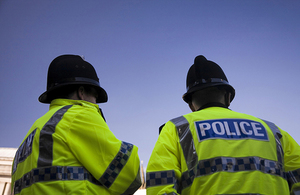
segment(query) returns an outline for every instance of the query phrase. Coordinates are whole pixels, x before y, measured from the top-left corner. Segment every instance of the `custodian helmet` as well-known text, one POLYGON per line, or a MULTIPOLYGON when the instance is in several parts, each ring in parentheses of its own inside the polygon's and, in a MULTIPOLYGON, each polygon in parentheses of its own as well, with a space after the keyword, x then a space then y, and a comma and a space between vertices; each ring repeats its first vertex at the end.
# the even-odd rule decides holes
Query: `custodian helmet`
POLYGON ((49 66, 48 72, 47 83, 47 91, 40 95, 39 100, 42 103, 49 103, 52 101, 51 94, 55 93, 56 90, 67 86, 74 85, 89 85, 94 86, 98 94, 98 98, 96 100, 97 103, 102 103, 107 102, 108 99, 106 91, 100 86, 99 79, 95 70, 93 66, 82 58, 81 56, 77 55, 61 55, 54 59, 49 66))
POLYGON ((187 75, 186 85, 187 91, 183 96, 183 100, 187 103, 191 101, 191 97, 194 92, 201 90, 205 88, 216 86, 224 86, 224 87, 227 91, 231 93, 231 97, 230 101, 232 101, 235 95, 235 91, 233 87, 229 84, 225 74, 219 65, 214 62, 207 60, 204 56, 200 55, 195 58, 194 63, 190 68, 187 75))

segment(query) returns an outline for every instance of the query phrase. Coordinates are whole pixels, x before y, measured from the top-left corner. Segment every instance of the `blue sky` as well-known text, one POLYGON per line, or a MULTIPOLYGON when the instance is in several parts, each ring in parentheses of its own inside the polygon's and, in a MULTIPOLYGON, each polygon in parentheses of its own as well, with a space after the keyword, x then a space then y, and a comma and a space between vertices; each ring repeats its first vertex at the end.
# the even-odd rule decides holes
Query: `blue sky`
POLYGON ((48 111, 48 105, 39 103, 37 97, 46 90, 47 67, 56 56, 63 54, 80 54, 94 66, 99 76, 101 85, 108 92, 109 102, 99 105, 103 110, 111 131, 121 140, 133 143, 139 147, 140 158, 146 165, 158 136, 158 127, 172 118, 191 112, 181 97, 185 92, 186 74, 195 57, 200 54, 217 63, 223 68, 231 84, 236 90, 236 96, 230 107, 232 110, 253 115, 274 122, 293 137, 300 144, 299 113, 300 107, 299 103, 300 43, 300 1, 294 0, 214 0, 210 1, 156 0, 149 1, 129 0, 92 1, 66 0, 29 0, 25 1, 9 0, 0 0, 0 91, 0 147, 18 147, 34 121, 48 111))

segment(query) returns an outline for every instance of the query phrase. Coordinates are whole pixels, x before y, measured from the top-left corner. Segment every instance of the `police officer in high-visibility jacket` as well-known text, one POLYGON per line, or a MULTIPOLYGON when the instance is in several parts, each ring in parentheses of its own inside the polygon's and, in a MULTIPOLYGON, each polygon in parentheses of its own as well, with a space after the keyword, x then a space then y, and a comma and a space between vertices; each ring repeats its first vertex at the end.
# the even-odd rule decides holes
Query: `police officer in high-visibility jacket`
POLYGON ((43 103, 50 103, 49 111, 35 122, 27 134, 17 151, 13 162, 12 175, 12 188, 13 194, 19 194, 38 195, 47 194, 56 195, 67 194, 71 195, 80 194, 99 194, 103 195, 114 194, 132 194, 140 187, 141 183, 138 151, 137 147, 129 143, 121 141, 115 137, 108 127, 101 111, 96 103, 102 103, 107 102, 108 97, 106 91, 100 86, 98 77, 93 66, 78 55, 62 55, 54 59, 51 63, 48 70, 47 89, 39 98, 39 101, 43 103))
POLYGON ((160 194, 171 195, 179 194, 188 195, 242 194, 246 195, 277 195, 300 194, 300 147, 288 133, 282 130, 272 123, 252 116, 232 111, 228 108, 235 95, 235 90, 229 83, 222 69, 215 63, 208 60, 203 56, 197 56, 187 75, 187 91, 183 96, 184 101, 188 103, 193 112, 168 121, 162 129, 148 163, 146 177, 147 195, 156 195, 160 194))

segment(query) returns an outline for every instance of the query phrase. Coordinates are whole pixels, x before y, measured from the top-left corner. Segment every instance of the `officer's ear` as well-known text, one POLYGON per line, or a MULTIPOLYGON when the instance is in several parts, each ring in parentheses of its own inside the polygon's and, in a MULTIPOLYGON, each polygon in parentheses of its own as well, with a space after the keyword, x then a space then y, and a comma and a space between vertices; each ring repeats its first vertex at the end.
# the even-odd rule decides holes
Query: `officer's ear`
POLYGON ((84 100, 84 93, 85 91, 83 86, 80 86, 77 90, 77 95, 79 99, 80 100, 84 100))
POLYGON ((192 101, 191 100, 188 104, 190 109, 191 109, 192 112, 196 111, 196 110, 193 104, 192 105, 192 101))
POLYGON ((227 102, 225 102, 227 106, 228 107, 229 107, 231 102, 230 102, 232 94, 229 92, 227 93, 226 94, 227 98, 225 98, 225 101, 227 102))

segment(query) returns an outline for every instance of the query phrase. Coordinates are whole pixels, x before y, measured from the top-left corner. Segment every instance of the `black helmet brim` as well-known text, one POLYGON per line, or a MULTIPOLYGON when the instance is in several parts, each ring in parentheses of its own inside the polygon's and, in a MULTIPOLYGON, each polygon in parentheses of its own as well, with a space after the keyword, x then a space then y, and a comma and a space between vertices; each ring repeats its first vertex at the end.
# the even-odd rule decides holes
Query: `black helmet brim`
POLYGON ((214 83, 209 83, 196 86, 195 86, 191 88, 182 96, 183 100, 187 103, 191 102, 192 98, 192 94, 196 92, 210 87, 214 87, 221 86, 225 87, 226 91, 230 93, 231 93, 230 102, 234 99, 235 95, 235 90, 231 85, 226 82, 216 82, 214 83))
POLYGON ((82 82, 71 82, 63 84, 58 85, 60 86, 54 87, 46 91, 40 95, 38 99, 40 101, 38 102, 49 104, 53 99, 51 98, 51 94, 56 93, 54 92, 60 89, 65 88, 72 85, 89 85, 94 87, 97 92, 98 96, 97 100, 96 98, 96 103, 104 103, 108 101, 108 97, 107 93, 103 88, 96 84, 92 84, 91 82, 86 82, 80 81, 82 82))

